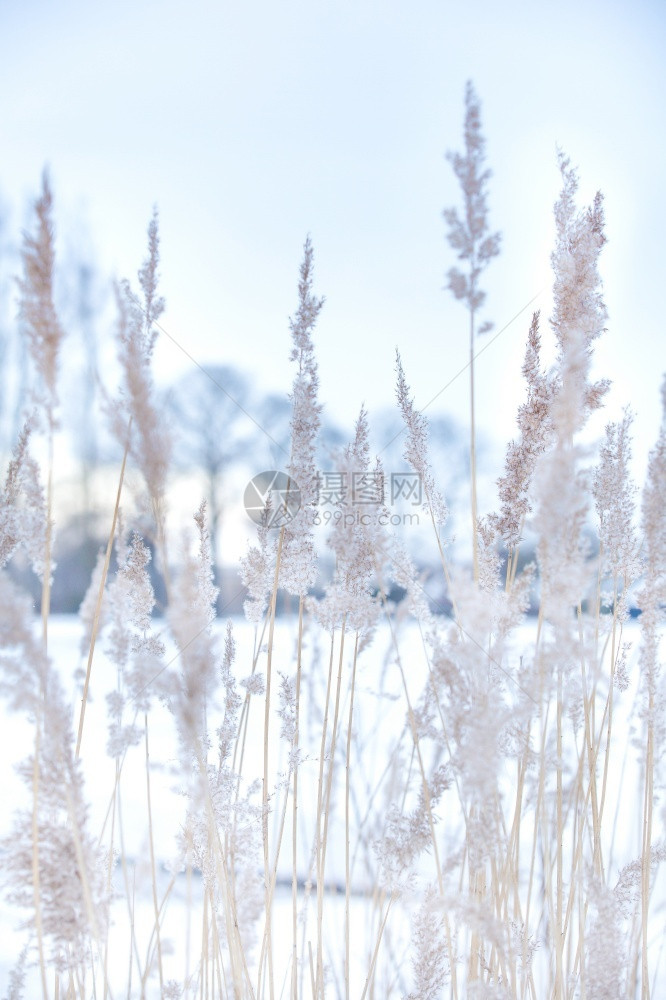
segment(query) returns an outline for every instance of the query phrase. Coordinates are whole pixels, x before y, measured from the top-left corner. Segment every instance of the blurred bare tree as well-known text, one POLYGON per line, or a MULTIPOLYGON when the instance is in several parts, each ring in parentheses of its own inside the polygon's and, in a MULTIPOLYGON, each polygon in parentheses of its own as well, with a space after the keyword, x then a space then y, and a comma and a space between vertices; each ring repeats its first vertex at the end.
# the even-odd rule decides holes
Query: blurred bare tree
POLYGON ((184 471, 201 470, 205 478, 212 552, 215 566, 219 570, 220 542, 224 504, 224 489, 229 470, 245 456, 255 436, 262 433, 251 418, 250 390, 247 379, 233 367, 225 365, 210 365, 204 370, 199 368, 189 371, 167 393, 167 406, 173 425, 175 463, 184 471))

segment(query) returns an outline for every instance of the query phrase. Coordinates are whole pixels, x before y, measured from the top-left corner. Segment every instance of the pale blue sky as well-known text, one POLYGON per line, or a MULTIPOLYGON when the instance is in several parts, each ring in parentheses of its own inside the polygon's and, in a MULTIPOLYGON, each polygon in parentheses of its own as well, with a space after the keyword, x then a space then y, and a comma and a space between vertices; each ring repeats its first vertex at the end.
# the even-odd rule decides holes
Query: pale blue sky
MULTIPOLYGON (((460 146, 464 81, 472 77, 479 93, 492 177, 490 192, 491 223, 504 233, 503 253, 488 270, 488 315, 499 329, 536 294, 545 319, 549 310, 552 204, 559 186, 554 154, 558 143, 580 167, 582 196, 590 198, 598 186, 605 193, 609 242, 603 256, 610 329, 599 349, 599 372, 615 380, 607 418, 632 399, 638 411, 639 455, 655 440, 659 418, 658 389, 666 361, 660 293, 664 282, 663 235, 666 220, 664 120, 666 8, 659 2, 455 3, 431 0, 284 0, 277 2, 35 2, 0 3, 0 193, 18 210, 37 191, 43 164, 51 168, 60 237, 85 217, 101 263, 111 273, 133 275, 144 254, 145 227, 155 202, 161 214, 166 329, 202 363, 220 361, 254 371, 260 387, 287 392, 290 382, 288 317, 294 308, 302 243, 308 231, 314 240, 317 290, 328 297, 317 334, 323 400, 334 416, 351 424, 362 401, 372 408, 392 402, 394 350, 398 345, 418 403, 426 403, 465 365, 467 348, 465 311, 441 287, 453 260, 440 211, 460 197, 444 152, 460 146)), ((502 440, 511 435, 522 389, 517 378, 530 316, 529 309, 478 360, 480 426, 502 440)), ((466 420, 467 381, 464 375, 441 395, 438 405, 466 420)), ((167 340, 155 359, 161 378, 175 376, 189 363, 167 340)))

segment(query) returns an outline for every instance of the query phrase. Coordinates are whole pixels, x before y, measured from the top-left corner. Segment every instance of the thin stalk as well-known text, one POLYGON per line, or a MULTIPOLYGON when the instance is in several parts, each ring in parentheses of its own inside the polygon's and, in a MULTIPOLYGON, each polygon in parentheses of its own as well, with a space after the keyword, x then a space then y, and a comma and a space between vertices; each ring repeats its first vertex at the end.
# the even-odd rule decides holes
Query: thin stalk
POLYGON ((35 923, 43 997, 48 1000, 48 992, 43 942, 43 931, 41 913, 40 877, 39 864, 39 789, 40 779, 39 762, 41 717, 39 713, 36 722, 35 745, 32 786, 33 799, 32 818, 32 858, 33 898, 35 909, 35 923))
POLYGON ((562 668, 558 664, 557 687, 557 755, 556 782, 556 816, 557 820, 556 841, 556 911, 555 918, 556 976, 555 995, 559 1000, 564 997, 562 924, 563 912, 563 786, 562 763, 563 684, 562 668))
MULTIPOLYGON (((40 766, 39 759, 41 728, 41 710, 38 710, 35 726, 35 750, 32 785, 33 797, 32 820, 32 857, 33 897, 35 908, 35 923, 43 997, 48 1000, 48 991, 43 943, 43 930, 41 914, 41 902, 39 860, 39 800, 40 766)), ((46 653, 48 646, 48 622, 50 611, 51 555, 52 529, 53 461, 53 421, 49 415, 48 469, 46 527, 45 554, 45 563, 42 580, 42 594, 41 609, 43 645, 46 653)))
MULTIPOLYGON (((613 586, 613 615, 610 670, 609 689, 605 711, 607 718, 606 745, 604 759, 604 767, 602 781, 601 799, 599 809, 599 822, 602 822, 606 796, 610 756, 613 713, 613 706, 617 649, 617 576, 615 576, 613 586)), ((602 720, 599 742, 601 742, 601 735, 604 725, 602 720)))
POLYGON ((654 708, 654 694, 650 690, 648 709, 648 727, 646 753, 643 822, 643 831, 641 885, 641 917, 642 933, 641 956, 641 1000, 649 1000, 650 996, 648 957, 648 920, 650 885, 653 798, 654 735, 652 720, 654 708))
MULTIPOLYGON (((536 854, 540 827, 546 833, 545 820, 540 823, 540 816, 542 818, 545 783, 545 770, 544 766, 548 719, 548 704, 543 714, 544 695, 542 689, 539 700, 541 719, 541 736, 539 758, 540 762, 537 800, 535 806, 530 865, 525 912, 525 932, 523 936, 523 967, 527 965, 527 945, 530 922, 530 913, 536 865, 536 854)), ((541 632, 541 611, 540 610, 538 629, 536 658, 541 632)), ((522 995, 524 995, 527 984, 523 976, 523 984, 522 995)), ((528 748, 526 749, 525 756, 527 765, 528 748)))
POLYGON ((312 996, 313 1000, 316 994, 315 978, 312 945, 310 941, 308 941, 309 957, 309 962, 311 982, 311 986, 312 996))
MULTIPOLYGON (((113 855, 115 835, 116 799, 116 790, 119 778, 119 762, 116 757, 115 765, 116 771, 111 818, 111 825, 106 886, 107 898, 111 898, 111 882, 113 866, 113 855)), ((105 938, 104 961, 104 1000, 106 1000, 109 991, 108 982, 109 933, 110 927, 107 920, 105 938)))
POLYGON ((188 841, 187 852, 186 875, 186 903, 187 911, 185 933, 185 1000, 189 1000, 190 971, 192 919, 192 843, 191 828, 188 823, 188 827, 185 835, 188 841))
POLYGON ((121 496, 129 447, 129 435, 131 431, 132 419, 130 418, 128 429, 128 442, 125 448, 122 462, 111 527, 108 539, 104 565, 95 610, 90 644, 79 719, 75 756, 79 758, 92 665, 101 612, 102 603, 115 535, 121 496))
POLYGON ((292 966, 291 989, 292 1000, 298 1000, 298 961, 297 938, 298 890, 298 832, 297 828, 298 808, 298 760, 299 738, 300 708, 300 696, 302 665, 303 611, 304 601, 301 595, 299 603, 298 640, 295 703, 294 733, 292 749, 293 755, 293 800, 292 823, 292 966))
POLYGON ((345 804, 345 998, 349 1000, 350 992, 350 894, 351 890, 350 863, 350 818, 349 814, 350 796, 350 770, 352 731, 352 724, 359 636, 356 631, 352 669, 351 688, 347 732, 345 804))
MULTIPOLYGON (((206 780, 203 788, 209 835, 209 842, 214 856, 220 894, 224 904, 227 924, 226 930, 235 995, 240 996, 242 980, 244 975, 250 995, 254 1000, 255 994, 252 986, 239 928, 235 902, 230 890, 230 879, 224 850, 215 818, 212 803, 210 788, 206 780)), ((206 761, 200 744, 196 749, 199 775, 206 776, 206 761)))
POLYGON ((266 916, 266 930, 268 961, 269 990, 270 1000, 274 1000, 274 990, 270 896, 270 868, 268 834, 268 790, 270 705, 273 648, 279 573, 284 534, 284 526, 279 537, 271 603, 267 663, 264 726, 264 744, 262 800, 263 821, 262 825, 264 860, 266 901, 267 907, 266 916))
POLYGON ((47 497, 46 522, 45 555, 45 562, 42 579, 42 593, 41 608, 42 628, 44 649, 47 650, 48 642, 48 623, 50 612, 52 541, 53 473, 54 448, 53 435, 53 425, 51 416, 49 416, 48 457, 47 497))
POLYGON ((207 986, 208 942, 208 916, 209 892, 204 892, 204 903, 202 921, 201 953, 200 960, 200 986, 199 990, 200 1000, 204 1000, 204 984, 207 986))
MULTIPOLYGON (((472 534, 473 542, 473 564, 474 582, 478 582, 479 574, 478 555, 477 518, 476 452, 475 417, 475 380, 474 357, 474 311, 473 307, 470 311, 470 342, 469 346, 470 360, 469 366, 470 374, 470 463, 471 497, 472 534)), ((474 265, 472 260, 472 269, 474 265)))
POLYGON ((325 877, 325 865, 328 836, 328 826, 330 811, 330 801, 335 761, 342 675, 346 616, 342 620, 334 713, 331 731, 331 741, 329 753, 329 763, 326 788, 326 797, 323 811, 324 827, 320 845, 318 871, 318 894, 317 898, 318 906, 318 967, 317 972, 322 993, 322 999, 324 994, 323 967, 323 936, 322 932, 323 918, 323 900, 325 877), (320 882, 322 891, 319 892, 320 882))
POLYGON ((152 889, 158 962, 160 986, 160 992, 163 992, 163 976, 162 955, 160 931, 160 915, 157 895, 156 872, 153 831, 150 774, 150 765, 148 723, 148 716, 145 712, 144 717, 145 747, 146 786, 148 817, 148 829, 152 884, 152 889))
POLYGON ((430 516, 438 548, 438 550, 447 586, 447 592, 451 601, 453 613, 453 617, 458 627, 460 621, 456 602, 454 589, 452 583, 450 573, 438 530, 437 529, 432 510, 432 506, 429 501, 428 493, 426 491, 426 496, 429 502, 430 516))
MULTIPOLYGON (((164 919, 163 915, 174 887, 177 875, 173 874, 159 904, 159 915, 160 921, 162 924, 164 919)), ((156 945, 153 943, 156 938, 156 925, 154 924, 151 930, 151 934, 146 952, 147 956, 147 968, 150 973, 154 959, 154 954, 156 945)))
MULTIPOLYGON (((276 840, 275 854, 270 879, 270 888, 268 908, 271 908, 276 886, 279 861, 286 819, 288 804, 288 796, 285 796, 283 802, 281 810, 278 830, 276 840)), ((259 962, 259 967, 262 967, 265 961, 266 949, 266 932, 264 934, 259 962)))
MULTIPOLYGON (((240 778, 242 774, 245 746, 248 724, 249 709, 251 698, 250 692, 246 692, 239 720, 237 736, 234 745, 234 750, 231 770, 238 775, 238 779, 236 791, 236 800, 237 802, 240 790, 240 778), (237 762, 240 751, 240 759, 238 765, 237 762)), ((257 642, 255 633, 255 646, 251 672, 251 676, 255 675, 267 625, 270 619, 270 607, 264 619, 261 633, 257 642)))
MULTIPOLYGON (((132 890, 130 894, 129 877, 124 839, 124 829, 122 811, 122 799, 119 785, 117 785, 118 805, 118 827, 120 846, 120 860, 130 921, 130 931, 131 953, 134 952, 139 978, 144 981, 138 944, 136 936, 135 913, 136 865, 133 869, 132 890)), ((131 997, 131 990, 133 963, 130 958, 128 981, 128 997, 131 997)))
MULTIPOLYGON (((321 938, 319 931, 320 895, 324 890, 323 881, 320 877, 320 859, 322 835, 321 827, 323 806, 324 770, 326 739, 332 682, 334 655, 334 633, 332 631, 326 694, 323 718, 320 750, 317 801, 316 824, 316 834, 315 851, 316 857, 313 863, 317 869, 317 902, 318 924, 317 961, 317 985, 319 981, 319 969, 321 938)), ((313 991, 313 1000, 318 994, 313 991)))
POLYGON ((164 499, 162 496, 152 496, 151 502, 156 529, 156 545, 162 567, 163 579, 166 595, 166 601, 167 605, 171 605, 171 595, 172 591, 168 555, 166 528, 166 519, 164 499))
POLYGON ((373 981, 376 963, 383 934, 394 899, 394 895, 391 895, 384 915, 380 927, 377 937, 372 957, 371 964, 366 979, 362 995, 360 1000, 365 1000, 369 985, 373 981))
MULTIPOLYGON (((588 757, 589 784, 585 804, 590 799, 592 807, 593 845, 593 861, 599 875, 603 880, 603 863, 601 847, 601 832, 598 802, 596 769, 597 762, 594 709, 597 685, 593 685, 592 693, 588 694, 585 666, 584 647, 584 639, 582 621, 582 609, 579 604, 578 611, 579 635, 579 647, 581 651, 581 681, 583 698, 584 720, 584 739, 588 757)), ((579 782, 577 786, 577 795, 583 777, 582 760, 579 769, 579 782)))

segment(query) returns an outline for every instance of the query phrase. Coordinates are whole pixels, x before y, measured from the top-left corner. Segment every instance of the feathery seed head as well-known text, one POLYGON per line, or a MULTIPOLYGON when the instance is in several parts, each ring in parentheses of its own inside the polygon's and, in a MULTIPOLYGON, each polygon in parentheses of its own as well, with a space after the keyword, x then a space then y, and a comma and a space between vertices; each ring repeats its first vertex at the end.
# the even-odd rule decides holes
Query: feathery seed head
POLYGON ((315 460, 316 443, 321 420, 321 407, 317 398, 319 379, 312 337, 317 318, 324 303, 323 298, 317 298, 312 294, 313 254, 312 243, 308 235, 304 248, 304 255, 300 270, 298 310, 289 322, 294 345, 290 359, 299 365, 292 388, 291 455, 287 471, 301 493, 301 507, 285 528, 280 566, 280 584, 290 593, 301 596, 306 594, 316 579, 317 564, 311 520, 318 493, 315 460))
POLYGON ((397 390, 398 404, 408 432, 403 453, 404 457, 420 478, 426 498, 426 508, 432 515, 435 523, 442 525, 448 518, 448 511, 443 498, 435 483, 428 457, 428 419, 415 408, 405 376, 399 352, 396 350, 397 390))
POLYGON ((22 254, 24 276, 18 281, 21 296, 20 303, 20 312, 31 358, 42 384, 44 406, 49 428, 55 428, 55 412, 58 402, 56 386, 57 376, 58 354, 64 334, 55 310, 53 291, 53 274, 55 254, 52 215, 52 195, 46 170, 42 180, 42 193, 35 205, 37 225, 35 235, 25 233, 22 254))
MULTIPOLYGON (((456 267, 449 269, 447 287, 457 299, 465 301, 469 310, 474 314, 483 304, 486 295, 478 286, 480 275, 492 258, 500 253, 501 233, 489 233, 486 185, 492 172, 485 168, 485 140, 481 131, 480 104, 472 83, 468 80, 465 91, 464 154, 448 152, 447 156, 459 181, 463 195, 464 212, 462 219, 455 208, 444 209, 443 216, 448 227, 447 238, 452 248, 457 251, 459 260, 470 262, 467 275, 456 267)), ((482 332, 489 330, 493 324, 485 323, 482 332)))

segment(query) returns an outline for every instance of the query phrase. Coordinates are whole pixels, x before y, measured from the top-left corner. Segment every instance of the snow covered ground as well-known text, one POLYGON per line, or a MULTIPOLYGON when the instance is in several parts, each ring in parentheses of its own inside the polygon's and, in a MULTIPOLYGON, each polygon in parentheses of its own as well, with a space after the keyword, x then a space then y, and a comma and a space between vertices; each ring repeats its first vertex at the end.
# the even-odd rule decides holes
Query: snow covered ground
MULTIPOLYGON (((158 700, 150 709, 149 725, 151 798, 153 838, 160 894, 169 893, 163 916, 162 952, 165 977, 184 982, 185 970, 194 971, 199 960, 197 944, 201 937, 202 879, 196 871, 190 878, 177 867, 179 837, 186 814, 185 782, 178 754, 178 739, 172 716, 158 700), (185 943, 189 933, 193 942, 188 962, 185 943)), ((126 872, 118 861, 112 879, 120 897, 112 912, 110 980, 122 996, 126 993, 130 930, 127 895, 135 899, 134 930, 142 963, 155 947, 146 789, 145 745, 129 748, 121 778, 123 852, 129 863, 126 872), (122 889, 127 877, 130 891, 122 889)), ((352 756, 352 806, 356 823, 363 824, 364 803, 379 782, 397 745, 406 746, 405 712, 400 700, 400 676, 388 666, 387 635, 381 635, 359 662, 352 756)), ((106 753, 107 733, 105 694, 115 686, 115 671, 99 643, 96 651, 81 752, 90 811, 90 830, 108 835, 116 766, 106 753)), ((344 952, 344 826, 339 802, 344 796, 344 769, 337 770, 332 796, 326 876, 329 892, 325 914, 327 947, 337 956, 344 952)), ((314 834, 314 817, 319 769, 318 750, 320 718, 309 715, 301 719, 301 743, 305 754, 299 770, 301 860, 299 864, 299 907, 305 897, 305 882, 315 879, 307 861, 314 834)), ((353 883, 350 920, 353 928, 352 978, 359 996, 372 959, 378 910, 357 841, 352 859, 353 883)), ((14 805, 30 801, 13 768, 32 750, 33 730, 26 718, 9 716, 4 705, 0 706, 0 729, 2 744, 0 835, 9 833, 14 805)), ((291 806, 287 809, 272 920, 277 981, 288 975, 291 950, 291 806)), ((81 625, 75 617, 55 616, 50 623, 49 652, 69 692, 76 727, 81 688, 81 625)), ((26 937, 17 927, 22 915, 3 902, 0 906, 0 984, 4 984, 26 937)), ((242 771, 248 782, 261 779, 263 771, 263 698, 252 704, 242 771)), ((326 682, 329 650, 307 638, 303 688, 317 688, 317 701, 326 682)), ((292 673, 295 665, 294 631, 290 624, 277 622, 274 644, 274 671, 292 673)), ((241 619, 233 621, 237 649, 236 665, 238 679, 250 673, 255 639, 254 629, 241 619)), ((289 746, 281 738, 276 679, 273 696, 275 709, 270 734, 272 772, 285 779, 289 746)), ((277 843, 284 786, 271 816, 270 843, 277 843)), ((307 908, 305 950, 316 912, 316 891, 312 889, 307 908)), ((211 731, 220 720, 219 697, 210 703, 211 731)), ((146 995, 160 995, 153 976, 146 995)), ((131 995, 141 995, 135 972, 131 995)), ((343 761, 345 747, 339 743, 336 755, 343 761)), ((219 623, 220 647, 226 623, 219 623)), ((116 829, 115 848, 120 851, 119 833, 116 829)), ((343 697, 348 691, 348 678, 345 674, 343 697)), ((341 974, 332 962, 332 976, 341 974)), ((348 712, 347 696, 341 710, 348 712)), ((262 935, 263 921, 256 928, 262 935)))
MULTIPOLYGON (((359 659, 350 766, 351 856, 351 997, 361 997, 388 899, 377 887, 372 843, 380 832, 377 824, 391 804, 391 769, 414 765, 401 678, 396 662, 396 645, 385 625, 359 659)), ((164 706, 155 702, 149 720, 151 802, 159 900, 163 899, 161 948, 165 981, 173 979, 182 984, 189 973, 196 982, 203 915, 201 875, 184 871, 178 866, 178 845, 186 810, 185 785, 173 719, 164 706)), ((124 762, 121 783, 123 865, 116 863, 112 876, 118 899, 113 903, 109 945, 112 996, 141 996, 140 973, 156 958, 146 790, 145 745, 131 747, 124 762), (129 990, 127 976, 131 947, 138 957, 129 990)), ((314 839, 321 720, 315 708, 323 703, 330 651, 322 634, 306 633, 303 680, 305 710, 301 722, 303 757, 299 770, 299 951, 304 960, 300 974, 310 983, 309 947, 316 948, 316 889, 308 895, 304 885, 314 876, 307 862, 314 839)), ((344 763, 352 642, 345 651, 340 717, 344 722, 332 792, 326 872, 325 951, 331 995, 342 996, 345 902, 344 763)), ((115 670, 103 653, 104 641, 96 652, 82 748, 91 830, 107 844, 116 765, 106 754, 107 731, 105 693, 114 688, 115 670)), ((613 844, 607 861, 610 872, 640 854, 642 809, 636 793, 642 778, 630 747, 635 721, 619 706, 614 724, 614 749, 606 810, 613 815, 613 844)), ((276 996, 289 996, 291 949, 291 798, 287 807, 272 918, 276 996)), ((0 710, 0 731, 2 743, 0 834, 8 833, 15 804, 29 801, 13 767, 32 750, 32 730, 26 719, 9 716, 3 706, 0 710)), ((374 989, 375 998, 406 996, 411 988, 409 907, 393 906, 382 938, 382 953, 389 956, 374 989)), ((48 649, 71 695, 75 725, 81 688, 80 623, 72 617, 52 618, 48 649)), ((420 632, 413 623, 399 633, 397 641, 412 703, 416 702, 428 674, 420 632)), ((9 972, 26 938, 17 911, 3 901, 0 907, 0 989, 5 990, 9 972)), ((261 779, 263 768, 263 698, 257 696, 251 704, 242 775, 250 782, 261 779)), ((277 622, 273 659, 275 677, 295 669, 295 633, 292 622, 277 622)), ((236 672, 239 679, 250 672, 256 635, 243 619, 232 622, 237 643, 236 672)), ((280 736, 280 719, 272 713, 269 755, 274 776, 286 775, 289 746, 280 736)), ((663 944, 663 903, 666 893, 662 874, 655 893, 655 962, 663 944)), ((271 849, 277 843, 286 785, 284 781, 273 799, 269 830, 271 849)), ((515 636, 515 655, 533 641, 534 629, 528 622, 515 636)), ((213 733, 220 718, 220 699, 210 700, 210 728, 213 733)), ((154 968, 144 995, 160 996, 154 968)), ((663 834, 663 813, 656 812, 654 842, 663 834)), ((442 816, 442 828, 455 829, 457 817, 442 816)), ((637 645, 635 641, 628 668, 635 671, 637 645)), ((273 706, 278 709, 277 678, 274 682, 273 706)), ((120 830, 116 822, 115 849, 120 850, 120 830)), ((627 632, 636 641, 638 628, 632 624, 627 632)), ((262 918, 256 923, 259 940, 264 932, 262 918)))

